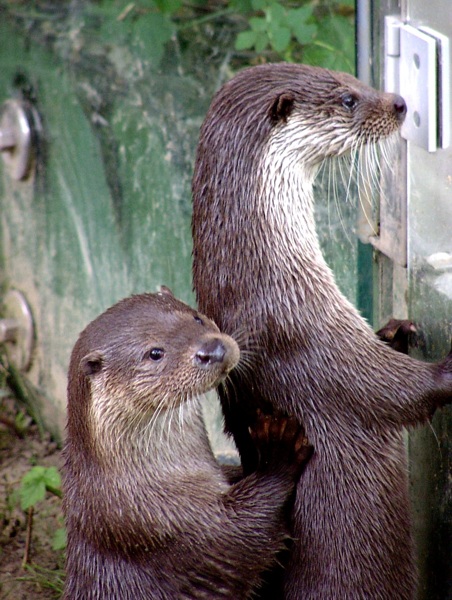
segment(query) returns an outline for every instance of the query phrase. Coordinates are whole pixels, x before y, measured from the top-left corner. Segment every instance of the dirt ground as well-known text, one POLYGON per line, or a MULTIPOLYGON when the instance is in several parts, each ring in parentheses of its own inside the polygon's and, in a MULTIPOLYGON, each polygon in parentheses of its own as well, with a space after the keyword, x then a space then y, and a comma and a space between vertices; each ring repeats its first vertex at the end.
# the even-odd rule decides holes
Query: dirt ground
POLYGON ((12 427, 5 425, 3 421, 14 420, 16 414, 13 400, 2 398, 0 404, 0 495, 0 599, 28 600, 55 599, 61 596, 64 573, 64 552, 60 550, 56 551, 52 549, 53 538, 56 530, 63 526, 61 499, 48 493, 43 501, 37 504, 33 513, 29 564, 24 567, 23 563, 27 534, 27 514, 21 510, 18 494, 21 478, 35 465, 61 467, 61 452, 47 434, 41 439, 36 426, 32 424, 27 427, 23 438, 19 437, 12 427))

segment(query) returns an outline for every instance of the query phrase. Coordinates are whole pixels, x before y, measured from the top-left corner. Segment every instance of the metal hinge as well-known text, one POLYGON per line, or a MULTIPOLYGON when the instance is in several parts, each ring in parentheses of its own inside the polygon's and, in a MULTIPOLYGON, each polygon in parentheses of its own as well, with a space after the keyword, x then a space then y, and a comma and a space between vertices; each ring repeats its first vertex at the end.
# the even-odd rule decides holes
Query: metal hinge
MULTIPOLYGON (((449 41, 447 37, 426 27, 417 28, 401 21, 398 17, 390 16, 385 18, 385 91, 401 94, 407 104, 407 114, 402 129, 402 135, 406 140, 431 152, 448 147, 450 143, 450 88, 449 41)), ((387 170, 383 173, 379 212, 379 228, 378 235, 369 234, 369 228, 363 216, 360 221, 359 228, 362 241, 367 241, 397 264, 405 267, 407 263, 407 202, 403 184, 405 177, 402 162, 397 162, 391 171, 387 170)))
POLYGON ((402 137, 431 152, 448 147, 450 143, 450 77, 449 40, 446 36, 426 27, 414 27, 393 16, 385 17, 385 91, 399 93, 405 100, 408 108, 406 119, 402 128, 402 137))

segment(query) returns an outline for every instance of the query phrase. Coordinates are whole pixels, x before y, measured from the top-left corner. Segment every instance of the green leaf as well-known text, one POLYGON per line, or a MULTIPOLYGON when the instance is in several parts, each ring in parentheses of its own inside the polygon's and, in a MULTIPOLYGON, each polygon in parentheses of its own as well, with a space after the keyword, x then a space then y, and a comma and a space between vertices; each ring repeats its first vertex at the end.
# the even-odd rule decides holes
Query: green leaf
POLYGON ((268 1, 266 0, 251 0, 251 5, 252 7, 255 11, 264 10, 267 5, 268 5, 268 1))
POLYGON ((19 493, 21 508, 26 511, 32 506, 34 506, 45 498, 46 489, 59 490, 61 486, 61 477, 56 467, 50 467, 46 468, 41 466, 35 466, 23 476, 19 493))
POLYGON ((265 33, 258 33, 257 36, 255 44, 255 49, 257 53, 260 53, 264 51, 268 46, 270 42, 267 34, 265 33))
POLYGON ((317 26, 313 23, 308 23, 309 20, 313 21, 313 7, 311 3, 302 7, 295 9, 290 9, 287 14, 287 21, 292 31, 294 36, 301 45, 305 45, 310 43, 317 33, 317 26))
POLYGON ((16 488, 8 495, 6 499, 8 510, 13 510, 13 508, 17 506, 17 505, 20 501, 20 490, 16 488))
POLYGON ((254 8, 252 0, 230 0, 228 4, 229 4, 230 8, 237 12, 241 14, 246 13, 248 13, 254 10, 254 8))
POLYGON ((286 11, 284 7, 280 4, 276 3, 272 3, 265 12, 267 20, 267 22, 281 24, 285 23, 286 19, 286 11))
POLYGON ((26 484, 30 484, 37 481, 43 480, 46 470, 46 468, 42 466, 34 466, 23 476, 22 481, 22 485, 26 484))
POLYGON ((155 4, 162 13, 173 15, 183 4, 182 0, 155 0, 155 4))
POLYGON ((59 488, 61 487, 61 477, 59 472, 56 467, 50 467, 45 470, 44 477, 44 482, 46 487, 59 488))
POLYGON ((53 550, 61 550, 65 549, 67 544, 67 540, 66 529, 64 528, 60 528, 56 530, 56 531, 53 538, 52 545, 53 550))
POLYGON ((297 23, 293 28, 293 32, 298 42, 302 45, 306 45, 312 42, 313 38, 316 36, 318 30, 316 25, 312 24, 301 23, 297 23))
POLYGON ((249 19, 249 24, 253 31, 262 33, 267 31, 267 23, 265 19, 261 17, 253 17, 249 19))
POLYGON ((289 9, 287 12, 288 17, 295 28, 297 23, 304 23, 313 16, 313 4, 307 4, 307 5, 294 9, 289 9))
POLYGON ((236 50, 243 50, 253 48, 256 42, 257 36, 256 32, 251 30, 240 32, 237 36, 236 40, 235 45, 236 50))
POLYGON ((355 52, 354 41, 354 23, 352 19, 336 15, 334 16, 327 16, 318 22, 318 31, 316 36, 312 43, 305 47, 303 51, 303 61, 309 64, 317 64, 327 68, 345 71, 353 73, 354 67, 354 56, 355 52))
POLYGON ((291 31, 286 27, 274 26, 269 30, 271 44, 274 50, 280 53, 284 51, 288 46, 290 42, 291 38, 291 31))
POLYGON ((28 426, 28 419, 27 415, 23 412, 18 412, 15 417, 15 425, 18 431, 20 432, 24 432, 27 430, 28 426))
POLYGON ((38 502, 44 499, 46 491, 45 478, 45 467, 37 466, 31 469, 28 473, 26 473, 22 479, 19 493, 20 497, 21 507, 23 510, 27 510, 38 502))
POLYGON ((134 25, 134 31, 135 35, 133 45, 137 47, 139 56, 143 51, 150 61, 155 65, 159 64, 163 56, 165 46, 170 40, 175 30, 175 27, 171 20, 170 16, 162 13, 149 13, 140 17, 134 25))

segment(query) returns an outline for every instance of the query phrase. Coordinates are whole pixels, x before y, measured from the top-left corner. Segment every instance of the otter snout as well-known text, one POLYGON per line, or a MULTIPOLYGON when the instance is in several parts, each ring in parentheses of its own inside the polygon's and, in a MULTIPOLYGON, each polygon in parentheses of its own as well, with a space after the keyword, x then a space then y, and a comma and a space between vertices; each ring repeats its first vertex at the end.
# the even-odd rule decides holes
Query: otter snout
POLYGON ((226 354, 226 348, 222 341, 218 339, 214 339, 204 344, 197 352, 195 356, 195 361, 199 366, 203 367, 207 367, 211 365, 211 364, 223 362, 226 354))
POLYGON ((204 343, 197 351, 194 357, 194 362, 201 368, 207 369, 214 365, 223 364, 224 370, 228 371, 235 367, 239 358, 239 351, 237 346, 232 338, 227 338, 227 344, 224 339, 214 338, 204 343))
POLYGON ((394 94, 393 97, 393 109, 396 116, 400 123, 403 123, 407 112, 407 106, 405 100, 400 95, 394 94))

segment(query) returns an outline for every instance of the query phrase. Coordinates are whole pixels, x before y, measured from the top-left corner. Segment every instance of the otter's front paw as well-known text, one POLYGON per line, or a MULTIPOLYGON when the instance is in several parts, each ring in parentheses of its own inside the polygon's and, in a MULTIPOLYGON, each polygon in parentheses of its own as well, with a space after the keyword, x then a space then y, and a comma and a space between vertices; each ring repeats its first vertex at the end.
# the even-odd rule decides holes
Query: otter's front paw
POLYGON ((309 443, 303 427, 295 418, 278 414, 270 415, 265 415, 258 413, 256 422, 250 429, 250 434, 256 445, 259 456, 259 462, 258 471, 271 470, 283 467, 293 470, 294 474, 299 476, 313 453, 313 448, 309 443))
POLYGON ((401 353, 408 354, 409 345, 412 344, 416 337, 417 330, 415 325, 412 321, 406 320, 391 319, 385 326, 376 332, 376 334, 381 340, 385 342, 395 350, 401 353))

